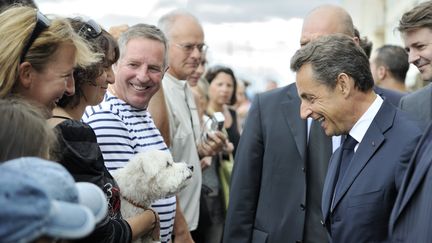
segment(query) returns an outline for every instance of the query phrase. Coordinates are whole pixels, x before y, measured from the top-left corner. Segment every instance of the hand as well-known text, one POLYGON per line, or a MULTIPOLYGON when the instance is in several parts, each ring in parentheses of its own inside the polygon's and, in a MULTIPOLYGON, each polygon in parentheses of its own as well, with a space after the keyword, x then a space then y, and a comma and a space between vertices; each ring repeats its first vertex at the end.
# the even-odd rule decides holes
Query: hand
POLYGON ((209 156, 213 156, 222 151, 225 145, 227 138, 225 134, 219 131, 213 131, 215 132, 207 133, 207 139, 203 140, 198 146, 198 151, 200 156, 202 157, 209 156))
POLYGON ((207 157, 202 158, 200 161, 201 169, 203 170, 207 168, 211 165, 212 161, 212 157, 207 156, 207 157))
POLYGON ((228 153, 232 153, 234 151, 234 147, 233 143, 232 143, 227 140, 226 139, 226 143, 223 149, 224 151, 224 152, 228 153))
POLYGON ((151 234, 151 237, 153 241, 160 241, 160 225, 159 220, 158 223, 154 226, 156 227, 152 230, 151 234))

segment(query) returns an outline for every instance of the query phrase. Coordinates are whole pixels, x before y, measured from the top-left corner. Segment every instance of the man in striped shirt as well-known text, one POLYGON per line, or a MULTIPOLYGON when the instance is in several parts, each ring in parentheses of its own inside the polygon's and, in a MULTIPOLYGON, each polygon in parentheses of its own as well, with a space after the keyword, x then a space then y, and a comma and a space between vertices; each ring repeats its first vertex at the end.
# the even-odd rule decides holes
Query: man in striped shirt
MULTIPOLYGON (((87 107, 83 120, 91 126, 96 133, 97 139, 103 154, 106 166, 110 171, 123 167, 134 154, 152 149, 164 150, 168 149, 161 135, 147 109, 150 99, 159 89, 162 78, 167 68, 167 42, 163 33, 155 26, 143 24, 138 24, 130 28, 120 36, 119 41, 120 57, 117 63, 113 65, 116 83, 110 86, 104 100, 99 106, 87 107)), ((160 226, 161 242, 170 242, 176 213, 176 196, 155 201, 151 207, 156 210, 160 218, 160 226)))

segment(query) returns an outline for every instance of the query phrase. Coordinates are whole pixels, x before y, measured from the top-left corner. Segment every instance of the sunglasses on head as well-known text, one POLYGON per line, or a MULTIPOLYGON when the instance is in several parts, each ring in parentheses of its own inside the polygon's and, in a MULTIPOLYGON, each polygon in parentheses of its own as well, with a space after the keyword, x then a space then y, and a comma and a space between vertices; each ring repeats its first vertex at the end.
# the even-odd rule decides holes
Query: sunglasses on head
POLYGON ((90 19, 83 24, 79 30, 78 33, 81 37, 83 37, 87 39, 97 38, 102 33, 102 29, 99 24, 97 24, 94 20, 90 19))
POLYGON ((28 52, 31 46, 39 35, 47 28, 50 26, 50 20, 43 14, 38 10, 37 9, 36 16, 36 25, 31 34, 30 38, 23 49, 21 56, 21 64, 24 60, 24 59, 28 52))

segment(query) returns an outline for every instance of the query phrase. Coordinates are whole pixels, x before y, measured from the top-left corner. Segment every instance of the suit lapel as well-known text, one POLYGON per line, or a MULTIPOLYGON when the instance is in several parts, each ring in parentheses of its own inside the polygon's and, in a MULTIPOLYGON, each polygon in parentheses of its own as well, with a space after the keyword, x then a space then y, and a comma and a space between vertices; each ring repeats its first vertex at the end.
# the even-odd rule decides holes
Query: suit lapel
POLYGON ((431 138, 430 137, 432 133, 432 125, 419 143, 425 146, 429 146, 425 150, 423 154, 426 154, 422 157, 418 157, 418 153, 421 149, 421 147, 417 147, 412 158, 409 163, 409 167, 408 168, 400 191, 399 191, 397 199, 395 203, 394 210, 395 215, 392 215, 391 220, 391 226, 397 219, 397 218, 406 206, 421 182, 422 182, 428 170, 431 165, 431 158, 432 154, 431 150, 432 146, 428 144, 431 142, 426 140, 431 138))
POLYGON ((389 103, 384 100, 382 106, 373 120, 361 142, 359 145, 357 150, 353 157, 353 159, 346 171, 345 175, 342 180, 340 193, 338 193, 335 197, 333 205, 336 207, 341 199, 369 161, 385 141, 384 133, 392 126, 394 120, 395 112, 395 108, 389 103))
POLYGON ((340 193, 336 194, 335 197, 334 207, 336 207, 345 193, 346 193, 351 185, 355 180, 362 170, 366 165, 384 141, 385 139, 379 128, 373 122, 368 130, 366 134, 353 157, 353 160, 350 164, 342 180, 340 193))
POLYGON ((306 137, 307 133, 306 121, 300 118, 300 100, 298 96, 297 91, 295 84, 289 87, 287 94, 282 100, 281 105, 281 109, 285 118, 286 122, 288 123, 288 127, 293 135, 297 148, 303 160, 307 159, 306 158, 306 137))

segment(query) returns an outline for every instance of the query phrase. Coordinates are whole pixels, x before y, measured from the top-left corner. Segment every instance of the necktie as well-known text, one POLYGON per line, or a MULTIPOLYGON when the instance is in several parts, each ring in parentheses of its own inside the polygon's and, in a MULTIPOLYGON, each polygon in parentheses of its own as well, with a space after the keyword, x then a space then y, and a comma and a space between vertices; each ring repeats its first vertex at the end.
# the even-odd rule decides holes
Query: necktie
POLYGON ((338 177, 336 184, 336 188, 335 192, 339 194, 340 186, 340 185, 343 179, 345 173, 351 161, 354 154, 354 149, 357 143, 357 141, 349 135, 347 135, 342 145, 342 152, 340 164, 339 168, 338 177))

